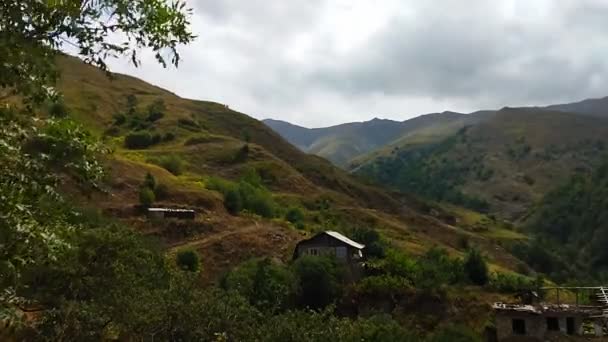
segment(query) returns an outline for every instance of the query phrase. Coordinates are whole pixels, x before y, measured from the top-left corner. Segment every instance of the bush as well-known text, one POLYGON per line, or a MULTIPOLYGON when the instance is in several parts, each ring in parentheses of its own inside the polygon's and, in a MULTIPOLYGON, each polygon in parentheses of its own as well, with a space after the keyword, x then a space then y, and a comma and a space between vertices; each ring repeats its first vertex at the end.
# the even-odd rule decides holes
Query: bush
POLYGON ((69 113, 68 114, 69 111, 63 100, 59 100, 50 104, 48 111, 49 111, 49 115, 55 118, 63 118, 67 117, 69 113))
POLYGON ((237 152, 234 158, 234 162, 241 163, 239 162, 243 162, 247 160, 249 155, 249 144, 244 144, 237 152))
POLYGON ((224 205, 228 212, 234 215, 238 214, 243 208, 243 202, 240 194, 238 190, 229 190, 226 194, 224 198, 224 205))
POLYGON ((304 220, 304 216, 302 210, 299 208, 295 207, 291 207, 287 212, 285 215, 285 219, 290 222, 294 224, 300 223, 304 220))
POLYGON ((153 139, 152 135, 148 132, 134 132, 136 133, 131 133, 126 136, 124 143, 126 148, 133 149, 143 149, 153 145, 153 139))
POLYGON ((117 126, 123 125, 127 120, 126 116, 124 114, 120 113, 117 113, 113 115, 113 124, 117 126))
POLYGON ((197 137, 192 137, 187 140, 184 144, 186 146, 190 146, 205 143, 210 141, 210 140, 209 136, 195 136, 197 137))
POLYGON ((189 249, 185 250, 177 251, 176 259, 177 266, 186 271, 194 272, 198 271, 200 266, 200 259, 198 254, 196 251, 189 249))
POLYGON ((365 245, 365 249, 364 252, 366 257, 372 257, 381 258, 385 257, 385 246, 384 242, 380 239, 380 234, 375 230, 367 228, 355 228, 351 235, 355 241, 359 242, 365 245))
POLYGON ((233 269, 221 282, 224 289, 237 292, 249 301, 254 306, 265 311, 273 311, 287 309, 291 308, 292 303, 295 292, 295 279, 293 273, 287 268, 279 264, 275 263, 269 258, 250 260, 233 269))
POLYGON ((474 284, 482 286, 488 283, 489 278, 488 273, 488 268, 486 262, 481 254, 477 249, 473 248, 468 251, 464 264, 464 270, 469 280, 474 284))
POLYGON ((190 119, 185 118, 182 118, 178 119, 178 125, 183 128, 193 131, 200 131, 200 126, 194 121, 190 119))
POLYGON ((275 209, 275 205, 269 192, 263 188, 257 188, 249 183, 241 181, 238 188, 243 204, 243 208, 248 210, 263 217, 269 218, 274 216, 275 209))
POLYGON ((408 289, 412 288, 412 282, 408 279, 403 277, 388 275, 381 275, 379 276, 372 276, 362 279, 357 285, 358 292, 366 295, 382 297, 389 296, 391 297, 395 295, 402 294, 408 289))
POLYGON ((445 328, 434 334, 433 334, 429 341, 432 342, 481 342, 481 338, 477 335, 470 329, 466 327, 462 326, 449 326, 445 328))
POLYGON ((154 193, 157 200, 163 200, 168 198, 169 194, 169 190, 167 185, 160 183, 161 184, 157 184, 156 188, 154 189, 154 193))
POLYGON ((147 207, 151 206, 154 202, 155 201, 155 197, 154 193, 150 188, 146 187, 142 187, 140 190, 139 194, 139 198, 140 204, 146 207, 147 207))
POLYGON ((148 115, 147 120, 151 122, 154 122, 164 117, 164 113, 166 109, 164 102, 162 99, 158 99, 148 106, 147 105, 147 109, 148 115))
POLYGON ((340 276, 338 266, 333 258, 318 256, 304 256, 297 259, 292 266, 297 279, 297 301, 300 307, 305 308, 320 309, 332 303, 340 295, 340 276))
POLYGON ((143 183, 143 187, 146 187, 152 190, 155 190, 157 185, 154 176, 149 172, 147 172, 143 183))
POLYGON ((165 156, 158 158, 152 158, 147 161, 159 165, 176 176, 182 174, 184 162, 179 156, 175 155, 168 155, 170 156, 165 156))
POLYGON ((175 133, 171 132, 166 132, 168 133, 165 133, 162 139, 165 142, 173 141, 176 137, 175 133))

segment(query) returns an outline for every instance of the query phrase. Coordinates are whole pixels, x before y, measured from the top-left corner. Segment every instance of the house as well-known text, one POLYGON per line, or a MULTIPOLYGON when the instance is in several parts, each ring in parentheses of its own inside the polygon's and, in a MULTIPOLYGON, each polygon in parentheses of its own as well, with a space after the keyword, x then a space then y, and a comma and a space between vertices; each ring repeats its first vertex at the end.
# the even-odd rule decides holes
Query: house
POLYGON ((172 218, 181 219, 194 220, 196 215, 195 211, 190 209, 182 209, 160 208, 148 208, 147 211, 148 217, 151 219, 165 219, 172 218))
POLYGON ((599 337, 603 336, 605 324, 608 320, 608 311, 606 307, 608 301, 606 288, 598 287, 556 287, 554 288, 542 288, 546 291, 549 290, 556 291, 557 303, 539 303, 527 298, 518 304, 496 303, 492 307, 495 315, 495 337, 492 341, 514 341, 518 340, 543 341, 566 335, 574 336, 599 337), (582 304, 579 298, 586 298, 586 296, 580 297, 578 292, 594 292, 597 291, 598 302, 582 304), (576 301, 572 303, 565 303, 560 300, 560 290, 576 297, 576 301))
POLYGON ((300 241, 295 248, 293 258, 296 259, 301 256, 308 255, 316 256, 319 255, 331 255, 335 256, 337 260, 350 264, 355 264, 363 260, 363 251, 365 245, 358 243, 339 233, 334 231, 324 231, 306 240, 300 241))

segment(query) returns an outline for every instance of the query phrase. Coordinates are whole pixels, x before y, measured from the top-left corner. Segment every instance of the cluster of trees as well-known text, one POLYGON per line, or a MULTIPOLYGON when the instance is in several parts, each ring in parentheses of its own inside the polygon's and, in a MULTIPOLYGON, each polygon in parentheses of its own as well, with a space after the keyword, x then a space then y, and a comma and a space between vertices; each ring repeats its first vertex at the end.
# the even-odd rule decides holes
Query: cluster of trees
POLYGON ((139 196, 140 204, 145 207, 149 207, 157 200, 163 200, 167 198, 169 193, 168 188, 165 184, 157 183, 156 179, 152 174, 148 172, 140 188, 139 192, 139 196))
POLYGON ((608 217, 606 213, 608 194, 608 162, 604 161, 592 174, 577 174, 564 184, 546 195, 540 203, 535 212, 528 228, 535 232, 536 238, 531 244, 514 249, 514 253, 519 253, 521 257, 537 270, 545 273, 558 280, 565 280, 572 278, 586 279, 593 275, 596 279, 606 277, 601 273, 606 273, 608 269, 608 252, 605 247, 608 242, 608 217), (560 251, 558 254, 551 251, 560 251))
POLYGON ((489 205, 487 201, 464 193, 458 188, 467 178, 473 175, 478 178, 486 180, 492 177, 493 172, 485 168, 479 159, 470 154, 458 160, 446 156, 448 151, 453 151, 455 146, 462 143, 465 138, 465 131, 461 131, 455 136, 447 139, 443 142, 435 145, 399 151, 388 157, 381 157, 371 163, 366 164, 357 171, 358 174, 377 183, 392 186, 402 191, 415 193, 428 198, 439 201, 445 201, 483 212, 488 211, 489 205))
POLYGON ((236 215, 244 210, 268 218, 275 217, 278 211, 277 206, 272 197, 271 193, 265 186, 260 176, 255 169, 249 169, 239 181, 235 183, 217 178, 211 178, 207 183, 207 188, 221 192, 224 197, 224 205, 231 214, 236 215))
POLYGON ((132 131, 126 135, 124 143, 126 148, 133 149, 143 149, 161 142, 175 140, 175 133, 169 132, 164 134, 151 132, 154 123, 164 117, 166 109, 163 99, 158 99, 147 106, 144 112, 138 111, 138 101, 136 96, 132 94, 127 96, 127 101, 125 113, 118 113, 114 115, 114 127, 125 126, 132 131))

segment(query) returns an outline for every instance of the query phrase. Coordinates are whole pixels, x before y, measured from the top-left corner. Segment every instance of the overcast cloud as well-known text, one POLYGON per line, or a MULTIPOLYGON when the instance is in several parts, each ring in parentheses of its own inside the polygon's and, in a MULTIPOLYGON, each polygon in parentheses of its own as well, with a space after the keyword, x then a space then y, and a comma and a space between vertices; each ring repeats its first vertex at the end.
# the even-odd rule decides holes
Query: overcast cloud
POLYGON ((142 67, 135 69, 122 60, 112 62, 113 71, 131 74, 189 98, 217 101, 260 119, 271 117, 311 127, 324 126, 379 117, 403 120, 420 114, 448 110, 465 112, 509 106, 552 104, 608 95, 608 0, 445 0, 439 1, 397 0, 198 0, 189 2, 194 9, 193 28, 199 38, 191 45, 181 49, 183 59, 179 69, 161 69, 150 55, 145 55, 142 67))

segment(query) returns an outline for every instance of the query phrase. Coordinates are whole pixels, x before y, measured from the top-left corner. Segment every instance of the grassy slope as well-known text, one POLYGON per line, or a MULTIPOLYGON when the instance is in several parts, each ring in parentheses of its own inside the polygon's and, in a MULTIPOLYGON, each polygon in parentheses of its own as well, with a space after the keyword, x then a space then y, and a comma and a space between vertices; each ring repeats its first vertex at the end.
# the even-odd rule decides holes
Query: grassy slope
MULTIPOLYGON (((491 211, 511 219, 519 219, 548 191, 560 184, 574 172, 591 169, 604 153, 604 146, 608 141, 608 121, 598 118, 559 112, 554 112, 529 108, 530 109, 503 109, 484 121, 459 134, 459 138, 447 148, 438 151, 425 158, 424 162, 432 169, 444 164, 456 165, 465 174, 460 176, 466 180, 460 187, 463 192, 489 201, 491 211), (476 176, 476 170, 491 170, 491 176, 487 177, 476 176)), ((398 160, 398 151, 388 160, 398 160)))
POLYGON ((113 114, 124 111, 127 94, 137 95, 140 110, 156 99, 162 99, 167 107, 167 115, 155 124, 154 132, 175 132, 178 139, 143 150, 124 150, 121 142, 127 131, 122 128, 116 137, 105 137, 106 141, 115 151, 106 158, 109 171, 108 194, 96 194, 88 203, 148 234, 161 237, 168 247, 174 249, 186 245, 202 252, 207 277, 214 277, 227 267, 250 257, 266 255, 286 259, 291 255, 292 246, 305 235, 281 220, 268 220, 249 215, 231 216, 225 211, 220 193, 205 189, 205 184, 211 175, 236 180, 248 169, 254 168, 272 175, 267 185, 283 208, 293 203, 306 207, 307 223, 318 228, 331 228, 329 217, 347 225, 376 227, 391 239, 392 243, 418 254, 435 244, 445 247, 454 254, 462 254, 464 248, 460 243, 464 237, 484 250, 497 268, 514 269, 519 262, 495 243, 501 240, 514 238, 501 233, 498 225, 484 222, 488 234, 478 234, 459 222, 463 213, 445 211, 436 206, 397 196, 364 184, 321 158, 302 153, 261 122, 216 103, 183 99, 169 92, 129 76, 117 75, 111 80, 98 70, 84 65, 77 59, 66 58, 59 61, 63 74, 60 86, 72 116, 100 135, 111 126, 113 114), (161 205, 195 208, 199 214, 195 223, 159 223, 149 222, 137 215, 133 207, 138 201, 138 189, 147 171, 152 173, 161 182, 170 186, 170 195, 161 205), (178 177, 148 162, 150 157, 178 155, 186 162, 184 173, 178 177), (249 158, 243 162, 235 162, 233 157, 244 144, 244 131, 251 137, 249 158), (324 212, 311 208, 310 204, 319 199, 329 199, 332 207, 324 212), (195 120, 201 126, 200 130, 185 129, 178 124, 179 119, 195 120), (187 146, 183 143, 193 137, 201 138, 198 144, 187 146))

